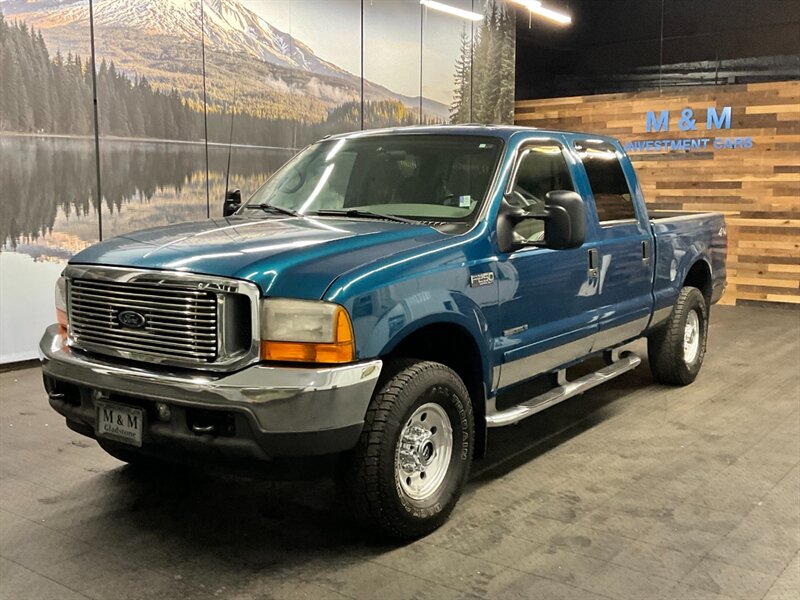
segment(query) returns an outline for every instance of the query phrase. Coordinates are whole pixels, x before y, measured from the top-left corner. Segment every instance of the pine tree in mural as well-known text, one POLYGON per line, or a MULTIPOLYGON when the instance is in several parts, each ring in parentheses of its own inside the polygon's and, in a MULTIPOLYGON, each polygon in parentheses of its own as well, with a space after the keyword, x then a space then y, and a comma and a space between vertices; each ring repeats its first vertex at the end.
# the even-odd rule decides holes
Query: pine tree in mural
POLYGON ((456 63, 454 101, 451 107, 451 122, 511 123, 513 119, 514 85, 515 23, 514 13, 503 4, 493 0, 487 0, 484 6, 484 19, 472 43, 462 35, 461 53, 456 63))
POLYGON ((451 123, 466 123, 471 121, 472 103, 471 92, 472 44, 471 34, 466 29, 462 29, 459 59, 456 62, 454 98, 450 108, 451 113, 450 118, 451 123))

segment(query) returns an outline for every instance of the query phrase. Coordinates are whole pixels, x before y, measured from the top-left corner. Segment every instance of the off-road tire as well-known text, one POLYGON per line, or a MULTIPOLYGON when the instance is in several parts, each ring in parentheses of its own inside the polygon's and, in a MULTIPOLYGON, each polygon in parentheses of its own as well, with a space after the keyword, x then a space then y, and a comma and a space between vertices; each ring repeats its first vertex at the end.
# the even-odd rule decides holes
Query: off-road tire
POLYGON ((446 521, 458 500, 468 476, 474 449, 474 426, 472 405, 465 385, 455 372, 443 364, 427 361, 398 360, 387 362, 367 411, 363 431, 355 448, 343 456, 339 471, 338 481, 343 503, 354 519, 370 531, 376 531, 396 539, 414 539, 434 531, 446 521), (409 420, 416 410, 428 403, 434 403, 444 409, 452 428, 452 452, 444 479, 436 492, 422 502, 405 494, 396 471, 398 444, 409 420))
POLYGON ((691 287, 683 287, 666 323, 648 336, 648 353, 650 368, 654 378, 660 383, 670 385, 688 385, 696 379, 702 365, 706 350, 709 311, 705 298, 698 288, 691 287), (684 346, 684 338, 687 319, 694 310, 699 321, 699 349, 695 358, 689 362, 685 359, 684 346))

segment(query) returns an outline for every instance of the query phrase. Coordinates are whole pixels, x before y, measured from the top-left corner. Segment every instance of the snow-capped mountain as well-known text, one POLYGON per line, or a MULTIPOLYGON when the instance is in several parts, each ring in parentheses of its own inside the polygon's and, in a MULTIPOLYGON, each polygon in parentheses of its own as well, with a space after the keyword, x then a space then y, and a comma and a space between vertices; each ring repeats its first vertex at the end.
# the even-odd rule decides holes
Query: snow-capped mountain
MULTIPOLYGON (((272 64, 328 75, 346 75, 345 71, 332 64, 317 57, 311 48, 284 32, 276 28, 235 0, 94 0, 95 27, 133 29, 152 35, 170 35, 196 40, 200 36, 201 18, 205 21, 206 42, 212 49, 256 58, 272 64)), ((61 26, 89 21, 89 0, 64 0, 57 2, 49 1, 35 3, 14 1, 7 3, 11 14, 17 9, 40 10, 39 26, 45 28, 57 24, 61 26)))
MULTIPOLYGON (((120 69, 148 75, 155 83, 169 83, 169 78, 145 72, 154 69, 154 59, 169 58, 174 64, 157 66, 164 72, 178 72, 183 66, 179 63, 197 58, 186 52, 175 52, 174 47, 180 44, 196 49, 201 36, 201 14, 204 27, 207 52, 225 55, 242 66, 259 61, 276 68, 262 74, 260 84, 276 93, 301 84, 310 96, 318 98, 329 110, 343 100, 354 98, 360 88, 359 77, 317 56, 311 47, 271 24, 236 0, 93 0, 94 24, 99 38, 98 57, 114 60, 120 69), (124 50, 110 42, 118 37, 122 40, 138 42, 126 44, 124 50)), ((78 33, 87 27, 89 19, 89 0, 0 0, 0 9, 9 18, 20 18, 42 31, 49 44, 54 41, 59 50, 85 53, 85 41, 78 33), (84 44, 84 48, 75 48, 78 42, 84 44)), ((418 99, 395 93, 380 85, 364 81, 368 98, 399 100, 411 108, 418 106, 418 99)), ((426 112, 441 117, 447 116, 447 106, 425 98, 424 105, 426 112)), ((231 77, 237 70, 228 65, 231 77)), ((193 70, 187 63, 185 71, 193 70)))

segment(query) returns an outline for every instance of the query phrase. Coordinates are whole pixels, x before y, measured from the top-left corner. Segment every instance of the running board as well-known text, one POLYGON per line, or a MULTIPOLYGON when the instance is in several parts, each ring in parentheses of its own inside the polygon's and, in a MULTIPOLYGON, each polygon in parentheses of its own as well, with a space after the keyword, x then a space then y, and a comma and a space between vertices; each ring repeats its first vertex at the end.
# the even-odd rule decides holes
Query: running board
POLYGON ((642 361, 641 357, 632 352, 623 352, 615 361, 603 368, 573 381, 565 381, 565 370, 558 371, 558 380, 560 385, 523 403, 512 407, 506 410, 485 416, 488 427, 500 427, 514 424, 547 408, 577 395, 627 372, 638 366, 642 361))

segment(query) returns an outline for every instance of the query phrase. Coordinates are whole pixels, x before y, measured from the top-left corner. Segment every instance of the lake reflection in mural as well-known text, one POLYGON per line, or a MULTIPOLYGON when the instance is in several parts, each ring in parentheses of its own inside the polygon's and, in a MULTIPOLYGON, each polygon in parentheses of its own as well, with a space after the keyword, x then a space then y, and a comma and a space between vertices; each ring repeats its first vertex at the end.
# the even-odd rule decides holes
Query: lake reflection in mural
MULTIPOLYGON (((0 188, 3 198, 0 208, 0 235, 2 250, 24 253, 40 260, 64 261, 99 238, 97 211, 94 205, 95 171, 93 141, 84 139, 41 138, 17 136, 0 136, 0 188)), ((203 145, 101 140, 103 230, 104 239, 138 229, 206 218, 205 158, 203 145)), ((251 193, 291 156, 292 152, 234 147, 231 162, 230 187, 240 187, 245 197, 251 193)), ((209 151, 209 178, 212 216, 221 214, 227 152, 227 148, 210 146, 209 151)))
MULTIPOLYGON (((94 202, 95 168, 93 140, 18 136, 0 136, 0 195, 0 229, 3 293, 0 329, 14 336, 2 336, 10 343, 0 346, 0 361, 20 360, 35 357, 35 343, 46 325, 53 321, 52 288, 61 267, 71 256, 99 239, 98 217, 94 202), (31 293, 30 280, 40 281, 48 293, 31 293), (12 293, 14 280, 27 281, 24 294, 12 293), (23 314, 25 327, 18 326, 23 314)), ((207 215, 205 157, 203 144, 136 142, 103 139, 101 143, 103 238, 155 226, 205 219, 207 215)), ((239 147, 232 149, 230 187, 239 187, 246 198, 291 156, 292 152, 239 147)), ((228 150, 224 147, 209 146, 210 207, 212 217, 221 215, 228 150)))

